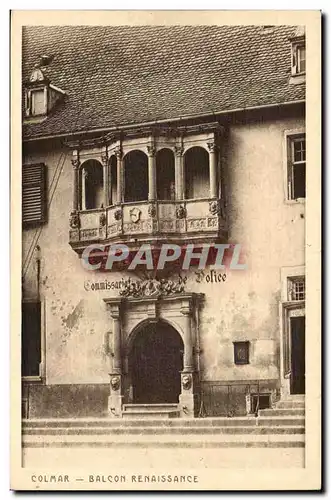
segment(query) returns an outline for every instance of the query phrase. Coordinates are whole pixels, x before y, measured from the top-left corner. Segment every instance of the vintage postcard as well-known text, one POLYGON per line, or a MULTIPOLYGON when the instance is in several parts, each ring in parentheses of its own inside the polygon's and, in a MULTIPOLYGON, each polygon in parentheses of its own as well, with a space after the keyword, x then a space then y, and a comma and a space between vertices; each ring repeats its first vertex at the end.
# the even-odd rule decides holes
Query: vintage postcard
POLYGON ((13 11, 11 19, 12 114, 11 175, 12 266, 11 409, 11 489, 24 490, 315 490, 321 489, 321 338, 320 318, 321 212, 321 15, 319 11, 140 11, 13 11))

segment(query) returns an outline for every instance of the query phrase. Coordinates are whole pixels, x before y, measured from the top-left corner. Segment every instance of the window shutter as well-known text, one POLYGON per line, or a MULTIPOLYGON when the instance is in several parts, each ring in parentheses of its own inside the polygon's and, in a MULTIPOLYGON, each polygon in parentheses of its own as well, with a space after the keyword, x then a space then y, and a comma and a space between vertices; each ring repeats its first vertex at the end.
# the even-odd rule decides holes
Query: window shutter
POLYGON ((46 165, 40 162, 39 164, 23 165, 22 174, 22 219, 23 225, 39 224, 46 221, 46 165))

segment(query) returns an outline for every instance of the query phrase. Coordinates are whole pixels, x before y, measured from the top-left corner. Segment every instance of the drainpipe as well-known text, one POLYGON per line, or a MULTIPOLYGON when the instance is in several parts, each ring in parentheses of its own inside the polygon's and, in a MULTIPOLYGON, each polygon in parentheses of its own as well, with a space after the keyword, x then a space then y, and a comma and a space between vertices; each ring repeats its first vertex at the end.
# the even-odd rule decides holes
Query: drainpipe
POLYGON ((41 249, 39 245, 36 245, 35 250, 36 271, 37 285, 37 298, 39 302, 40 300, 40 284, 41 266, 41 259, 40 252, 41 254, 41 249))

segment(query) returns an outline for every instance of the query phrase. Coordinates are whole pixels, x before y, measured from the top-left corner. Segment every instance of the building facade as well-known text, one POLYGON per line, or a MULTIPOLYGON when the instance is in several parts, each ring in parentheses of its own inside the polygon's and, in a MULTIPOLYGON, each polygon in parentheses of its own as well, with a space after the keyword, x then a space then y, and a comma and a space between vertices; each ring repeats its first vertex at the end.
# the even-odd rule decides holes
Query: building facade
POLYGON ((23 31, 22 229, 23 233, 22 294, 22 354, 23 414, 26 418, 84 416, 119 418, 150 405, 182 417, 246 415, 271 406, 284 395, 305 393, 305 39, 303 29, 293 26, 74 27, 26 27, 23 31), (161 271, 140 266, 132 271, 127 267, 142 246, 148 244, 157 258, 163 244, 177 244, 184 250, 193 243, 198 253, 204 245, 229 245, 229 256, 235 243, 241 246, 239 265, 215 269, 210 259, 202 270, 194 262, 187 270, 170 263, 161 271), (115 244, 125 244, 130 252, 126 260, 110 269, 85 269, 81 258, 91 243, 104 250, 115 244))

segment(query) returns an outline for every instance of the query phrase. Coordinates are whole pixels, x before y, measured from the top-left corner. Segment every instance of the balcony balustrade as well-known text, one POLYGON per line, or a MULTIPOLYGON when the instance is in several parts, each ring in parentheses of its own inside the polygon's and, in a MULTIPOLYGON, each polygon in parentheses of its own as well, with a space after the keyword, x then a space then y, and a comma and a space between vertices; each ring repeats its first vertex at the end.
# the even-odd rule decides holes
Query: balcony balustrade
POLYGON ((221 201, 215 198, 202 199, 167 201, 156 201, 152 202, 146 201, 123 203, 104 208, 77 211, 71 215, 70 226, 70 246, 79 253, 88 245, 92 243, 112 244, 119 243, 124 243, 133 248, 137 248, 143 243, 158 244, 169 242, 180 244, 195 242, 203 243, 207 242, 226 241, 226 224, 223 207, 221 201))

